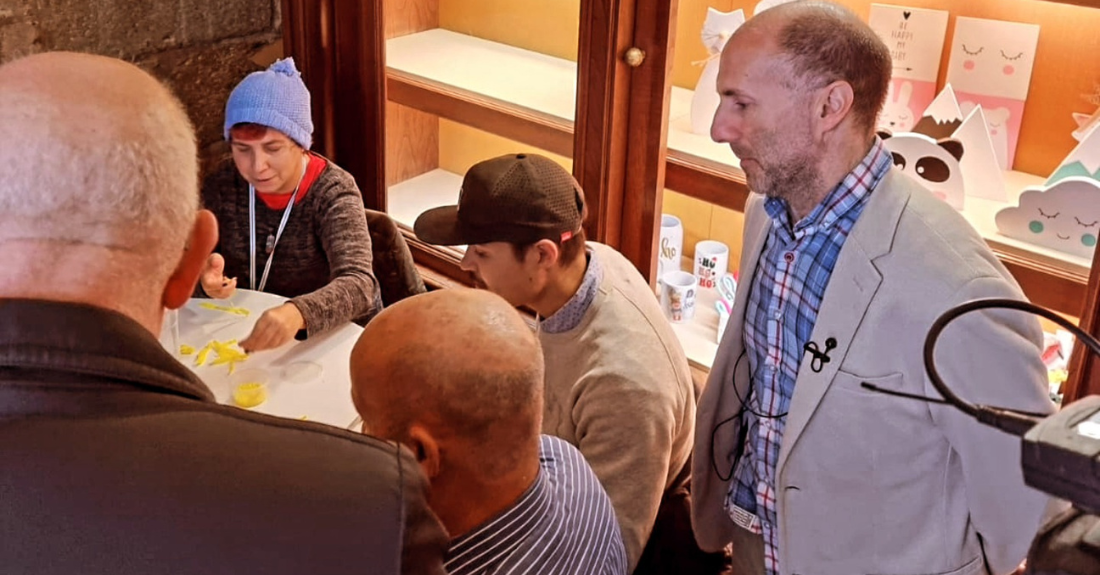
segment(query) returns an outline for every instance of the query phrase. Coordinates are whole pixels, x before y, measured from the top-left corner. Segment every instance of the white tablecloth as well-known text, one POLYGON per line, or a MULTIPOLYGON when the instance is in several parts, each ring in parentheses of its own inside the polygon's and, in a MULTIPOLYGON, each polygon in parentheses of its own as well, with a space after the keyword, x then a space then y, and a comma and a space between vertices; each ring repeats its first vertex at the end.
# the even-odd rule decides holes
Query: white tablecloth
MULTIPOLYGON (((251 409, 267 414, 296 419, 306 419, 347 429, 357 418, 350 394, 349 355, 363 328, 351 323, 301 342, 295 341, 275 349, 250 354, 247 360, 236 364, 235 372, 250 368, 264 368, 271 377, 267 401, 251 409)), ((191 346, 196 352, 212 341, 242 340, 248 335, 263 311, 283 303, 287 299, 273 294, 239 289, 230 300, 192 299, 179 310, 179 344, 191 346), (201 307, 202 303, 245 308, 250 312, 247 317, 201 307)), ((219 403, 233 405, 228 365, 210 365, 216 355, 211 352, 203 366, 195 366, 196 354, 180 355, 178 346, 172 346, 171 321, 167 321, 160 341, 209 386, 219 403)))

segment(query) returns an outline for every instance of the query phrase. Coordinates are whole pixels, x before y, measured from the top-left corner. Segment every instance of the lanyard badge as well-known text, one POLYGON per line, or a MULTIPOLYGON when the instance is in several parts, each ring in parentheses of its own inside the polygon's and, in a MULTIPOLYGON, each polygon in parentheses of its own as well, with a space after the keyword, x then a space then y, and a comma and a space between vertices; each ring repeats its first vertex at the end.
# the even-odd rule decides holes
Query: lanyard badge
POLYGON ((267 258, 258 288, 256 282, 257 239, 256 234, 256 192, 253 184, 249 185, 250 249, 250 289, 254 291, 262 291, 266 285, 274 256, 275 248, 283 232, 296 201, 300 186, 308 165, 308 154, 303 161, 302 173, 287 206, 284 210, 280 223, 274 236, 269 235, 265 244, 265 250, 267 258))

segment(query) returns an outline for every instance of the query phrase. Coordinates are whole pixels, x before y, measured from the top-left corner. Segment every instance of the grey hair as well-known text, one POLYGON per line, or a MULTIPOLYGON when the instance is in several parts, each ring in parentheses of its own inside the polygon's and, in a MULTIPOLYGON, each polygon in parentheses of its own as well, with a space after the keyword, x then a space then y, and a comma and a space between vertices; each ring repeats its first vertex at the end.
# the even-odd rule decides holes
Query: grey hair
POLYGON ((177 264, 198 209, 198 164, 194 131, 181 104, 164 85, 131 64, 97 56, 73 54, 43 54, 8 63, 6 73, 0 73, 0 142, 0 208, 0 240, 26 240, 89 245, 140 255, 156 263, 157 267, 171 269, 177 264))

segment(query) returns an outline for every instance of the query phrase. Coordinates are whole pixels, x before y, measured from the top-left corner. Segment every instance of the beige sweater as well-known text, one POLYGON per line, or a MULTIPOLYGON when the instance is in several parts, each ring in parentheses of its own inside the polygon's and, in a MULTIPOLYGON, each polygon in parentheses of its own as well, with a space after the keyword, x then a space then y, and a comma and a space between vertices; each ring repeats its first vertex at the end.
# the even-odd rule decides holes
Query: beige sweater
POLYGON ((696 398, 685 354, 661 311, 651 288, 627 259, 606 245, 588 242, 602 267, 604 276, 594 300, 577 328, 563 333, 539 333, 546 361, 546 382, 543 432, 565 439, 580 449, 611 498, 622 532, 631 572, 638 562, 650 534, 662 495, 685 465, 692 448, 696 398))

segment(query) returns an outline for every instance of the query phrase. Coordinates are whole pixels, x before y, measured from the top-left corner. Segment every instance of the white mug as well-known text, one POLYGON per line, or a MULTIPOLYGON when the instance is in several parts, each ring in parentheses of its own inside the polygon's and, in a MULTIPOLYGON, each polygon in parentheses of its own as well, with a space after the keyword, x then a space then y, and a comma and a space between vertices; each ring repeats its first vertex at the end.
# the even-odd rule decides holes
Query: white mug
POLYGON ((661 308, 671 323, 678 323, 690 321, 694 317, 697 282, 695 276, 685 271, 671 271, 659 278, 661 308))
POLYGON ((662 214, 658 251, 658 267, 657 278, 661 278, 667 273, 681 270, 681 260, 683 244, 683 236, 684 230, 681 220, 674 215, 662 214))
POLYGON ((719 279, 728 272, 729 248, 724 243, 713 240, 704 240, 696 243, 694 258, 694 273, 697 278, 700 289, 712 289, 716 287, 719 279))

